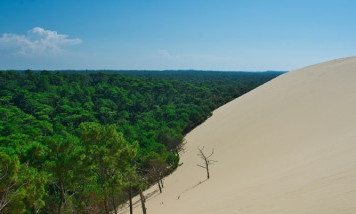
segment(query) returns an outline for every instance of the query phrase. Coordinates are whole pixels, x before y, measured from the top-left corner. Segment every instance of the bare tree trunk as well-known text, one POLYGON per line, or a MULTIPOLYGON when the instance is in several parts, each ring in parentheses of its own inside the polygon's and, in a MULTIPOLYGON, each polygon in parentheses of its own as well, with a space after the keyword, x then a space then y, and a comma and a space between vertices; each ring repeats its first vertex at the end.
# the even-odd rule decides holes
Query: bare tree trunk
POLYGON ((133 214, 133 210, 132 197, 132 188, 130 183, 129 190, 129 200, 130 214, 133 214))
POLYGON ((141 201, 142 210, 143 214, 147 214, 147 211, 145 205, 145 197, 144 196, 141 188, 139 188, 140 199, 141 201))
POLYGON ((210 177, 209 168, 209 164, 207 162, 206 164, 207 178, 208 180, 210 177))
POLYGON ((58 214, 62 213, 61 212, 62 200, 60 200, 58 208, 58 214))
POLYGON ((161 187, 160 180, 158 178, 157 182, 159 189, 160 193, 162 193, 162 188, 161 187))
POLYGON ((106 202, 108 201, 107 197, 107 193, 108 192, 104 191, 104 203, 105 213, 107 214, 111 213, 109 211, 108 203, 106 202))
POLYGON ((114 213, 117 214, 118 213, 117 210, 117 206, 115 200, 114 194, 112 192, 112 202, 114 209, 114 213))
POLYGON ((164 188, 163 181, 163 179, 160 179, 161 187, 164 188))
POLYGON ((65 204, 65 194, 63 184, 64 183, 60 182, 60 201, 58 209, 58 214, 62 213, 61 212, 61 209, 64 202, 65 204))
POLYGON ((36 214, 37 212, 36 208, 37 207, 33 206, 31 208, 33 214, 36 214))

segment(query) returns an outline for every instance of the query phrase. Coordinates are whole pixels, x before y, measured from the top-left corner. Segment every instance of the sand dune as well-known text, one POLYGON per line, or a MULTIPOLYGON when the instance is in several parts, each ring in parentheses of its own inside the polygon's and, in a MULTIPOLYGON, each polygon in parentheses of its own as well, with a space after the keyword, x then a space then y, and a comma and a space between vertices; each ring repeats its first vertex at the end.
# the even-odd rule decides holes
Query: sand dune
MULTIPOLYGON (((194 214, 221 214, 225 213, 258 214, 266 213, 277 214, 336 214, 356 213, 356 56, 315 65, 287 73, 214 111, 213 116, 186 136, 187 144, 186 152, 181 156, 182 167, 165 179, 165 186, 163 194, 157 194, 154 187, 147 191, 151 196, 147 201, 148 214, 169 214, 173 213, 194 214), (195 165, 201 162, 197 154, 197 148, 203 146, 208 150, 215 149, 214 159, 219 162, 211 167, 211 179, 205 181, 205 171, 195 165)), ((138 203, 134 213, 142 213, 138 203)))

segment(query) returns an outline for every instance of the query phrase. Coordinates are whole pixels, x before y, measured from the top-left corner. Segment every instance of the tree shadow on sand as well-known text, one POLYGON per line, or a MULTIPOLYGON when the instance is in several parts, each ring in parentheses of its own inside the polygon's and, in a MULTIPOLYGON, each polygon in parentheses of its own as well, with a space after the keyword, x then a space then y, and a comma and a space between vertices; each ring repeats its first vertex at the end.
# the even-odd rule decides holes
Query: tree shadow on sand
POLYGON ((207 181, 209 179, 204 179, 206 180, 200 181, 196 184, 186 189, 178 195, 177 200, 179 200, 181 195, 182 195, 187 192, 197 187, 207 181))

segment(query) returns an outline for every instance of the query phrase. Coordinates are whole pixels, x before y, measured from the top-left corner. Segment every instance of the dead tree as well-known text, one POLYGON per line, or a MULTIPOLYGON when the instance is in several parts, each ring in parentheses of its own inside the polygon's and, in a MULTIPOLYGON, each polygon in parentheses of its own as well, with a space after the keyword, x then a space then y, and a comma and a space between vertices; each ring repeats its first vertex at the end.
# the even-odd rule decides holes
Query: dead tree
POLYGON ((153 179, 157 184, 159 188, 160 193, 162 193, 163 183, 163 179, 166 174, 168 171, 168 165, 163 162, 157 159, 150 161, 150 165, 152 170, 150 174, 151 179, 153 179))
POLYGON ((183 139, 182 142, 178 143, 175 148, 175 151, 178 156, 180 153, 184 153, 186 149, 185 147, 187 142, 185 141, 187 140, 183 139))
POLYGON ((211 157, 214 153, 214 149, 212 149, 212 152, 208 155, 205 154, 203 150, 204 150, 204 147, 200 148, 198 146, 198 149, 199 153, 197 155, 204 161, 204 165, 200 165, 198 164, 196 165, 202 168, 206 169, 207 175, 207 179, 211 178, 210 177, 209 169, 209 165, 211 165, 216 162, 218 161, 212 160, 210 159, 211 157))

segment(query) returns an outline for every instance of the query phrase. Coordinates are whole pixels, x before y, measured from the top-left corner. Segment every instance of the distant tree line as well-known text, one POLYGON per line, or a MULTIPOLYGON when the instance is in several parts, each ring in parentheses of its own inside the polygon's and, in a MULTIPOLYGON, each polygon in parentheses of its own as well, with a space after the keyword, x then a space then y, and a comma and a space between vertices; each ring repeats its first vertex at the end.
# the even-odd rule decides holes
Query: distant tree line
POLYGON ((145 200, 142 191, 151 185, 157 184, 162 192, 163 178, 177 168, 179 160, 178 154, 185 134, 208 118, 213 110, 275 77, 280 73, 246 73, 202 72, 191 71, 181 72, 123 72, 119 73, 51 72, 47 71, 35 72, 29 70, 22 72, 0 70, 0 213, 102 213, 117 212, 118 205, 130 200, 133 195, 140 194, 141 200, 145 200))

